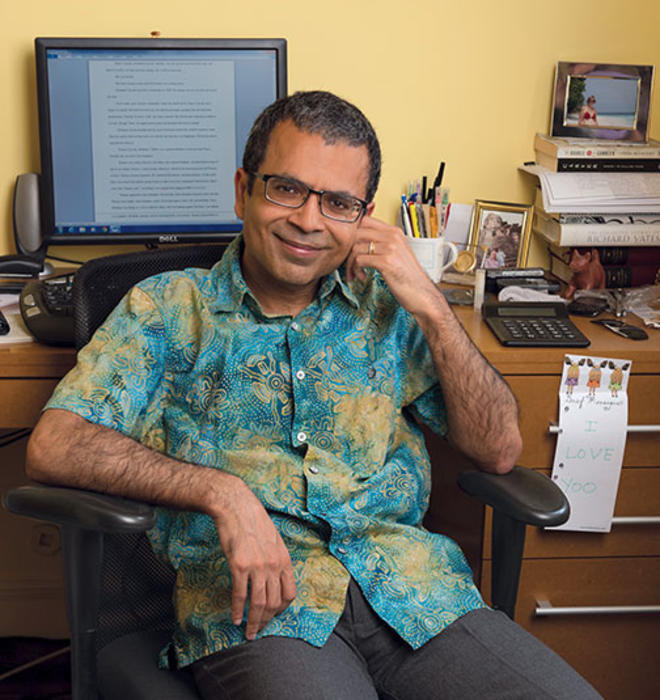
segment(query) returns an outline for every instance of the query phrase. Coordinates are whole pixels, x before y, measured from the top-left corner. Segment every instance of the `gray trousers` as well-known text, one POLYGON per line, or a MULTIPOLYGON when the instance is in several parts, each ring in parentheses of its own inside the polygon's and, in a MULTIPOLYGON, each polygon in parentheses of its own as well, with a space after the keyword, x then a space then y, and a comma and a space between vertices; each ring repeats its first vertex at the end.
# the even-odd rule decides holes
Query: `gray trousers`
POLYGON ((484 609, 473 611, 458 620, 418 650, 413 650, 374 614, 356 584, 351 580, 344 611, 332 635, 321 649, 300 640, 278 637, 268 637, 213 654, 193 664, 192 668, 199 691, 204 700, 484 700, 602 700, 601 696, 556 654, 500 612, 484 609))

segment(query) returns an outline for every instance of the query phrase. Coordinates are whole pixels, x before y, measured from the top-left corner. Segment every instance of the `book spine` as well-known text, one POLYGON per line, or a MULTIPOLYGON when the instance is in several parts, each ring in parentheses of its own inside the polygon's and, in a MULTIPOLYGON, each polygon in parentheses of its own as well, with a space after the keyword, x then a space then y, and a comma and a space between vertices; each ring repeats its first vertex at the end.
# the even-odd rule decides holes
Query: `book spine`
POLYGON ((554 171, 559 172, 660 172, 660 158, 571 158, 561 157, 556 160, 554 171))
POLYGON ((549 268, 551 273, 562 282, 569 283, 573 274, 567 263, 560 259, 553 256, 551 256, 549 268))
POLYGON ((660 145, 656 140, 648 143, 604 142, 600 140, 593 141, 571 142, 561 139, 554 139, 537 133, 534 143, 534 147, 537 152, 544 153, 555 158, 608 158, 612 159, 627 158, 660 158, 660 145))
MULTIPOLYGON (((654 247, 628 247, 616 246, 608 247, 596 246, 601 264, 605 266, 653 267, 660 268, 660 246, 654 247)), ((572 248, 581 246, 561 246, 544 238, 545 244, 550 254, 565 261, 569 259, 572 248)))
POLYGON ((562 224, 552 219, 540 216, 534 218, 534 228, 549 240, 560 246, 575 246, 580 247, 589 246, 598 247, 602 246, 631 247, 645 246, 643 247, 660 246, 660 224, 562 224))
POLYGON ((606 287, 609 288, 638 286, 657 283, 660 276, 660 267, 651 265, 652 266, 604 266, 606 287))
POLYGON ((597 226, 601 226, 607 224, 614 225, 627 224, 625 225, 638 224, 653 224, 660 225, 660 214, 635 214, 635 215, 619 213, 599 214, 560 214, 546 214, 547 217, 556 221, 560 224, 580 224, 597 226))
POLYGON ((656 247, 648 247, 644 246, 636 247, 621 247, 614 246, 610 247, 597 247, 602 265, 628 265, 632 266, 651 265, 660 265, 660 246, 656 247))
MULTIPOLYGON (((631 266, 603 266, 605 274, 605 288, 633 287, 651 284, 658 284, 660 280, 660 266, 651 265, 631 266)), ((557 278, 568 284, 573 276, 573 271, 566 262, 550 250, 550 272, 557 278)))

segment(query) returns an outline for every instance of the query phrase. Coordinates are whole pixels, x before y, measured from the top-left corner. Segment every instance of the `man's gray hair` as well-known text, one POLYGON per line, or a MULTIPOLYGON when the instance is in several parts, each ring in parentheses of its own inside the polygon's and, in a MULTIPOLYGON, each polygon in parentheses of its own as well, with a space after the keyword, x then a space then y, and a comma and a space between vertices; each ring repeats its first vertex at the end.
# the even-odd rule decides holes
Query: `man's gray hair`
MULTIPOLYGON (((324 91, 297 92, 290 96, 279 99, 266 108, 257 118, 250 132, 246 145, 243 158, 243 167, 246 171, 254 173, 258 171, 264 159, 272 131, 279 123, 290 120, 301 131, 321 135, 328 144, 343 142, 355 147, 366 146, 369 158, 369 170, 365 200, 370 203, 375 195, 380 177, 381 163, 381 154, 379 142, 372 126, 363 113, 355 106, 331 93, 324 91)), ((253 178, 249 178, 249 187, 251 191, 253 178)))

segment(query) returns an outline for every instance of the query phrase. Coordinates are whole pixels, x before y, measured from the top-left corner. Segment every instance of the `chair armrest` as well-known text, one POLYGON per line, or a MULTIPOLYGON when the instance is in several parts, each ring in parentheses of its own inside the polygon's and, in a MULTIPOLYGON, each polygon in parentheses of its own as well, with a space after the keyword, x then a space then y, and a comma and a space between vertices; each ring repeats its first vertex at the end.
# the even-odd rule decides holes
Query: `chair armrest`
POLYGON ((108 533, 124 533, 145 531, 155 524, 156 516, 153 506, 142 503, 99 493, 74 489, 37 485, 19 487, 4 493, 3 500, 6 509, 14 513, 77 528, 108 533))
POLYGON ((513 519, 521 522, 539 527, 557 526, 566 522, 570 513, 569 503, 561 489, 544 475, 528 468, 517 466, 508 474, 500 475, 474 470, 463 472, 458 476, 458 484, 467 493, 513 519))

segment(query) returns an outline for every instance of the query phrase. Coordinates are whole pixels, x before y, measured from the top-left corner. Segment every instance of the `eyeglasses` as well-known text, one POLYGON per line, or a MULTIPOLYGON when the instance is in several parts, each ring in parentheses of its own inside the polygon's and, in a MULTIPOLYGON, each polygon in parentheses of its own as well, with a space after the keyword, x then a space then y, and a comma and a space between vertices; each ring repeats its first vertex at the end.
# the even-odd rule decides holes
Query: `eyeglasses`
POLYGON ((613 332, 626 338, 634 340, 644 340, 648 338, 648 334, 641 328, 627 324, 621 320, 613 319, 600 319, 596 320, 592 320, 591 323, 601 325, 613 332))
POLYGON ((265 196, 268 201, 278 205, 294 209, 301 208, 306 202, 311 194, 318 195, 321 214, 327 218, 341 222, 352 223, 358 220, 362 213, 366 210, 367 202, 355 197, 341 193, 315 190, 304 183, 295 179, 277 175, 248 172, 249 175, 261 179, 265 185, 265 196))

